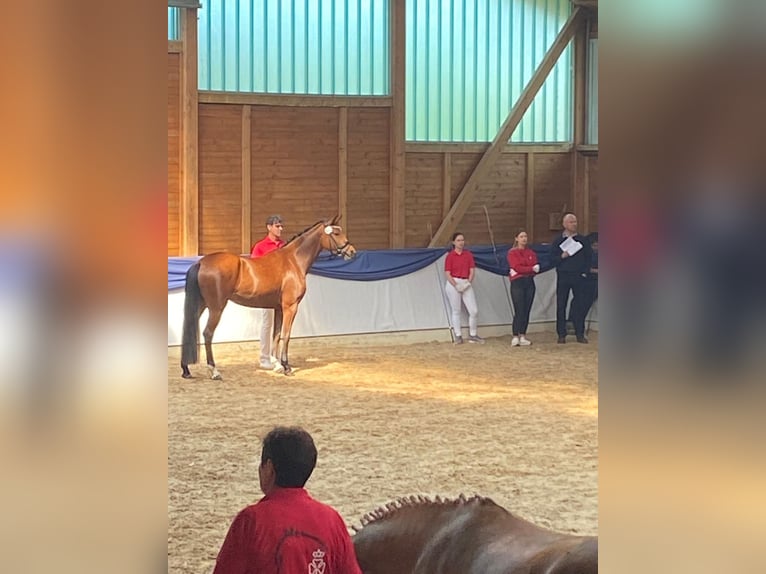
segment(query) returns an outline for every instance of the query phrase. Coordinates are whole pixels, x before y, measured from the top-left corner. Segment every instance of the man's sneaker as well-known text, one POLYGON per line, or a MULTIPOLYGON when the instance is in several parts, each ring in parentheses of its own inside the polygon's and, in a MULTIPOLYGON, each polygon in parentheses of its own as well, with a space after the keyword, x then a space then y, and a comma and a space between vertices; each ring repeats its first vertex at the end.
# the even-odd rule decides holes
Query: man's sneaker
POLYGON ((520 340, 518 336, 514 336, 512 339, 511 344, 511 346, 519 346, 520 344, 520 340))
POLYGON ((528 346, 532 344, 525 336, 521 336, 519 341, 519 345, 524 346, 528 346))
POLYGON ((577 341, 578 343, 587 344, 589 343, 588 339, 583 335, 577 337, 577 341))
POLYGON ((560 344, 565 344, 566 342, 566 337, 564 336, 559 336, 558 339, 557 343, 560 344))
POLYGON ((470 335, 469 338, 469 343, 475 343, 484 344, 485 340, 477 335, 470 335))
POLYGON ((463 340, 462 336, 457 336, 456 338, 455 336, 454 344, 456 345, 463 344, 463 340))

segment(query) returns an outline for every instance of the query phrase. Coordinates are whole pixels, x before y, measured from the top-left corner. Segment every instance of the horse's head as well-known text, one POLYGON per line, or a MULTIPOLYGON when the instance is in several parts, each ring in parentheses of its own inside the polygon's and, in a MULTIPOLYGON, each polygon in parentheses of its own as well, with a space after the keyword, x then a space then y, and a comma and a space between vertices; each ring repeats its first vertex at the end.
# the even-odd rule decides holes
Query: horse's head
POLYGON ((324 226, 321 241, 322 248, 329 251, 334 255, 341 255, 347 260, 352 259, 356 253, 356 249, 349 241, 341 226, 338 224, 340 220, 340 216, 336 216, 324 226))

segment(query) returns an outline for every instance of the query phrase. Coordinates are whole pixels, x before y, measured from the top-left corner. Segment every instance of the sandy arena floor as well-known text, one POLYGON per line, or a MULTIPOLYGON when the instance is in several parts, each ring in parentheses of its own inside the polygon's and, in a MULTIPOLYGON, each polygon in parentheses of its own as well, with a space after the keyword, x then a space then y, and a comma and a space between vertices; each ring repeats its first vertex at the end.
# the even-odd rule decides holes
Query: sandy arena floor
POLYGON ((487 339, 486 345, 437 343, 379 346, 340 344, 332 339, 292 340, 289 354, 296 376, 287 377, 257 369, 258 342, 215 345, 215 358, 225 380, 211 381, 204 365, 192 365, 193 380, 180 378, 180 348, 168 348, 169 531, 168 536, 168 564, 170 573, 209 573, 231 520, 241 508, 260 499, 257 472, 261 437, 274 425, 303 425, 313 436, 319 451, 318 465, 306 486, 313 496, 336 507, 349 526, 381 504, 403 495, 420 494, 456 496, 461 493, 486 495, 510 511, 544 527, 580 534, 598 534, 597 415, 598 333, 590 333, 591 345, 579 345, 569 336, 567 345, 557 345, 554 333, 534 333, 532 347, 510 348, 510 336, 487 339))

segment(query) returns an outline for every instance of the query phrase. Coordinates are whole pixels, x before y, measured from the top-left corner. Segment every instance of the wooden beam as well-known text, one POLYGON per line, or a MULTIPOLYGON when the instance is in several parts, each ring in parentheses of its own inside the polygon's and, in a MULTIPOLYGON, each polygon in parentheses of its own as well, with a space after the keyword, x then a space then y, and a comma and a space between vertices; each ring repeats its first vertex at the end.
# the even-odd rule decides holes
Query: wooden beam
POLYGON ((473 200, 482 179, 492 168, 529 106, 563 51, 578 29, 582 27, 583 15, 580 8, 576 7, 554 41, 506 119, 492 143, 481 158, 460 192, 448 214, 442 222, 429 246, 432 247, 445 245, 473 200))
POLYGON ((442 173, 442 211, 441 215, 443 219, 449 211, 451 204, 451 152, 445 152, 443 156, 442 173))
POLYGON ((181 34, 183 46, 181 60, 181 198, 180 206, 181 214, 181 255, 186 256, 197 255, 199 250, 199 225, 198 166, 198 131, 197 66, 197 9, 186 8, 181 11, 181 34))
POLYGON ((526 218, 526 230, 529 237, 529 242, 532 243, 534 236, 535 204, 534 205, 535 171, 535 154, 531 152, 527 154, 526 167, 526 200, 525 204, 526 218))
MULTIPOLYGON (((459 142, 449 143, 415 142, 409 142, 405 144, 405 152, 410 153, 484 153, 489 147, 491 143, 463 143, 459 142)), ((533 144, 511 143, 502 148, 501 153, 507 154, 516 153, 566 153, 572 151, 573 147, 572 143, 568 142, 561 143, 549 143, 533 144)))
POLYGON ((405 246, 405 94, 405 80, 406 20, 404 0, 395 0, 390 2, 390 44, 391 48, 390 65, 390 92, 392 97, 390 119, 390 238, 389 243, 391 248, 400 248, 405 246))
POLYGON ((188 8, 193 9, 197 9, 201 7, 199 0, 168 0, 168 7, 188 8))
POLYGON ((242 108, 241 149, 241 172, 242 198, 241 221, 241 254, 249 254, 252 246, 252 227, 251 220, 252 216, 251 209, 252 204, 251 183, 251 107, 245 104, 242 108))
POLYGON ((576 150, 583 155, 592 156, 597 156, 599 149, 597 144, 584 144, 576 146, 576 150))
MULTIPOLYGON (((586 122, 587 48, 587 23, 576 32, 574 40, 574 64, 573 141, 576 148, 585 142, 586 122)), ((577 216, 581 232, 584 232, 587 227, 587 216, 584 209, 585 201, 583 196, 587 193, 584 187, 585 182, 583 172, 585 161, 575 149, 572 153, 572 181, 570 201, 574 212, 577 216)))
POLYGON ((278 106, 303 107, 391 107, 391 96, 328 96, 308 95, 274 94, 244 93, 213 91, 199 91, 199 99, 200 103, 208 103, 242 105, 278 106))
POLYGON ((583 156, 583 190, 582 213, 579 219, 582 221, 582 233, 589 234, 591 230, 590 211, 590 156, 583 156))
POLYGON ((183 42, 178 40, 168 40, 168 53, 181 53, 183 48, 183 42))
POLYGON ((587 31, 586 26, 581 26, 575 34, 574 43, 574 125, 573 141, 575 145, 580 145, 584 143, 585 139, 586 113, 587 58, 587 31))
POLYGON ((347 171, 348 149, 348 108, 343 107, 338 109, 338 209, 341 219, 342 225, 348 229, 347 212, 347 193, 348 175, 347 171))

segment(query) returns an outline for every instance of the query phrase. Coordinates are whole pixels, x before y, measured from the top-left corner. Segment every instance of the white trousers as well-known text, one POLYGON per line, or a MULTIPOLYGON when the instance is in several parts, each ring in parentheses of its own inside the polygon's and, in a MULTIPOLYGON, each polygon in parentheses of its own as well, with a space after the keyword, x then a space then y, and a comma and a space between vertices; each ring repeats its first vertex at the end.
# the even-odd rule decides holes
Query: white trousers
POLYGON ((446 294, 451 308, 451 325, 455 336, 461 336, 461 300, 469 314, 469 333, 472 337, 477 335, 478 313, 478 309, 474 291, 468 280, 455 278, 456 285, 461 285, 468 284, 468 288, 461 293, 453 285, 447 281, 445 287, 446 294))
POLYGON ((262 309, 262 322, 260 336, 260 358, 261 362, 271 362, 272 349, 271 351, 274 322, 274 309, 262 309))

